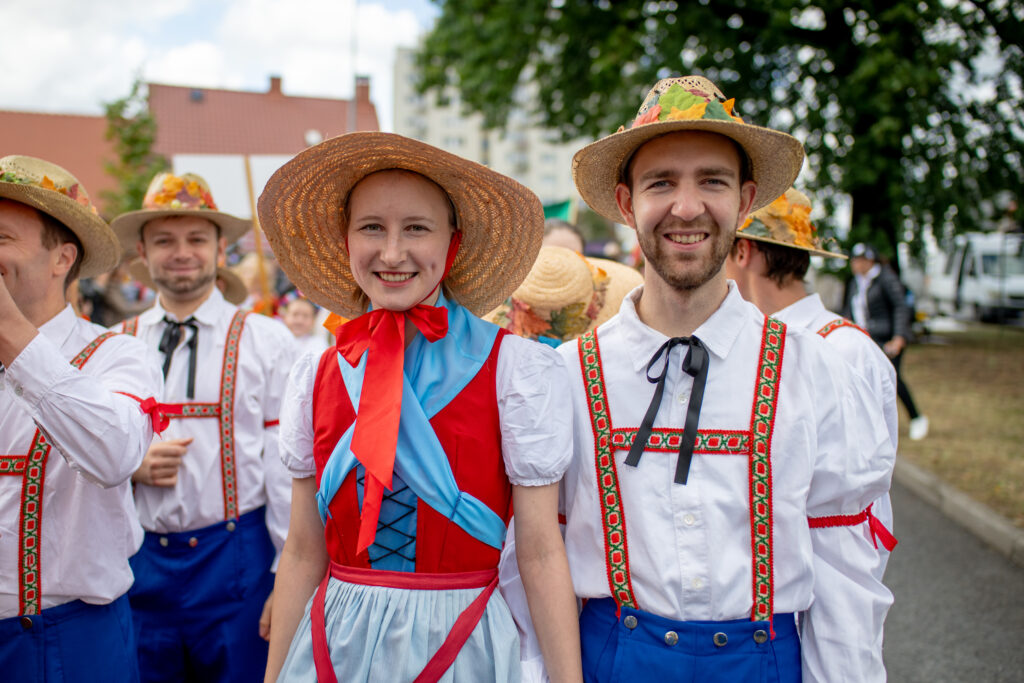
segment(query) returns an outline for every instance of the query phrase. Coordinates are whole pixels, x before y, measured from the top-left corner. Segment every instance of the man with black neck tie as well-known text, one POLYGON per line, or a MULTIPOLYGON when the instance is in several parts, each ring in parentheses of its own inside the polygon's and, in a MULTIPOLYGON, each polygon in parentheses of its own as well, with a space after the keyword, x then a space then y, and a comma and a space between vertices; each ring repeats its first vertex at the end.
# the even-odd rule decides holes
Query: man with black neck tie
POLYGON ((881 412, 845 365, 833 362, 818 336, 771 319, 743 300, 722 269, 737 231, 748 212, 770 203, 790 186, 803 161, 802 145, 791 136, 742 121, 736 104, 703 76, 659 80, 630 124, 577 152, 573 164, 574 180, 584 200, 599 214, 634 228, 646 261, 643 285, 626 296, 616 317, 561 348, 573 380, 574 455, 565 477, 566 545, 575 591, 586 602, 580 619, 584 678, 589 681, 882 681, 881 621, 869 615, 840 620, 819 616, 822 604, 858 604, 875 589, 887 607, 892 598, 870 575, 878 554, 861 530, 846 526, 809 529, 808 518, 855 515, 888 490, 894 452, 881 412))
POLYGON ((205 181, 197 175, 162 173, 152 180, 141 210, 121 215, 111 224, 125 252, 141 256, 160 295, 152 308, 120 326, 159 352, 166 387, 159 411, 168 423, 162 439, 154 441, 134 476, 136 505, 146 535, 142 548, 132 561, 137 581, 129 595, 139 632, 139 661, 142 681, 251 681, 263 676, 267 648, 261 637, 273 581, 272 567, 287 530, 291 481, 278 456, 277 421, 281 398, 295 352, 291 334, 282 323, 263 316, 247 314, 225 300, 215 285, 217 266, 227 247, 246 231, 251 223, 218 211, 205 181))

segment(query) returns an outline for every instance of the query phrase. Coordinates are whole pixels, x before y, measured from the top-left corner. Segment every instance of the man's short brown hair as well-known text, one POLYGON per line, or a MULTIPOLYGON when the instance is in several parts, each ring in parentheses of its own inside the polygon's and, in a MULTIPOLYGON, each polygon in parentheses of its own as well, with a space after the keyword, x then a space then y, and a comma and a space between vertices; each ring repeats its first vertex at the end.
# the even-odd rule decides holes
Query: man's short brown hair
POLYGON ((810 262, 810 252, 803 250, 746 238, 738 234, 731 249, 731 255, 736 256, 738 242, 742 239, 747 239, 752 248, 756 248, 763 254, 766 265, 766 276, 780 287, 787 285, 791 278, 803 281, 809 268, 810 262))
POLYGON ((42 246, 48 250, 52 250, 66 243, 72 243, 76 248, 76 255, 73 263, 66 276, 64 285, 65 290, 78 276, 84 255, 83 247, 77 235, 57 219, 50 215, 37 209, 42 225, 42 231, 40 237, 42 246))

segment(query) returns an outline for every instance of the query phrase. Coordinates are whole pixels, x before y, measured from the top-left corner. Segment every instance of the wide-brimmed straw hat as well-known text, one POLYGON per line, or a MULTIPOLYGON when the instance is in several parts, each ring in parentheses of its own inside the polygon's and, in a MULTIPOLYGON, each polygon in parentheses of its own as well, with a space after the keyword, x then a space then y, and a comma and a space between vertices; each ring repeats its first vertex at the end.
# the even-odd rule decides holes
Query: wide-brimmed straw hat
POLYGON ((824 240, 818 236, 816 228, 810 220, 811 204, 809 199, 804 193, 792 188, 783 195, 768 205, 749 215, 746 221, 735 236, 807 251, 822 256, 846 259, 846 255, 826 249, 824 240))
POLYGON ((596 328, 618 313, 623 300, 628 293, 644 282, 643 275, 636 269, 616 261, 588 257, 588 262, 594 267, 599 269, 606 275, 607 283, 602 307, 598 312, 592 324, 591 329, 596 328))
POLYGON ((258 202, 259 219, 279 263, 293 283, 312 301, 348 319, 364 313, 368 302, 352 276, 345 242, 347 231, 343 208, 353 187, 370 173, 393 169, 417 172, 439 185, 449 196, 456 210, 458 230, 462 233, 460 248, 444 285, 448 294, 478 316, 492 310, 519 286, 535 261, 543 235, 543 208, 537 197, 523 185, 492 170, 419 141, 388 133, 360 132, 335 137, 303 151, 273 174, 258 202))
POLYGON ((554 246, 542 246, 535 262, 524 281, 506 301, 484 318, 518 335, 535 339, 540 336, 566 341, 577 337, 589 329, 603 305, 608 277, 580 254, 567 248, 554 246))
POLYGON ((235 243, 251 226, 251 222, 218 210, 206 181, 199 174, 188 173, 178 176, 168 172, 162 172, 153 177, 149 185, 141 209, 120 215, 112 221, 111 226, 117 236, 125 256, 136 254, 136 244, 141 240, 141 228, 147 222, 156 218, 176 216, 197 216, 208 220, 220 227, 221 235, 228 244, 235 243))
POLYGON ((734 100, 726 98, 710 80, 698 75, 661 79, 646 96, 634 120, 615 133, 588 145, 575 154, 573 161, 573 177, 581 196, 593 210, 614 222, 622 222, 622 217, 615 200, 615 188, 624 178, 625 168, 637 149, 654 138, 678 131, 707 131, 729 137, 741 146, 749 158, 752 178, 758 186, 752 210, 767 205, 789 188, 798 175, 804 156, 801 143, 790 135, 770 129, 746 123, 738 116, 734 100))
POLYGON ((116 237, 93 205, 86 190, 72 174, 58 165, 33 157, 17 155, 0 157, 0 197, 21 202, 53 217, 75 234, 81 243, 83 252, 78 277, 92 277, 113 269, 119 261, 119 251, 116 237))
MULTIPOLYGON (((247 288, 239 276, 226 266, 217 266, 215 277, 223 282, 222 294, 225 300, 234 305, 238 305, 244 302, 248 295, 247 288)), ((146 265, 141 258, 137 258, 129 263, 129 273, 132 278, 141 284, 153 290, 157 289, 156 284, 152 278, 146 265)))

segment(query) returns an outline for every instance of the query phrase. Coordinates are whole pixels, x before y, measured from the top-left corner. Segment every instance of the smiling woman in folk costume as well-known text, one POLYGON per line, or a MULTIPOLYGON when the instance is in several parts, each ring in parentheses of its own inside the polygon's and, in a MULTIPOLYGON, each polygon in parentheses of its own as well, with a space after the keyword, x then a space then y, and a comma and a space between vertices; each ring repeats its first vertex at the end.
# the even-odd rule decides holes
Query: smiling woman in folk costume
POLYGON ((523 186, 483 167, 414 140, 383 133, 356 133, 329 140, 298 155, 272 177, 259 201, 260 220, 283 269, 309 299, 351 320, 337 330, 337 347, 299 362, 291 374, 282 421, 282 454, 294 477, 292 523, 276 581, 267 681, 514 681, 520 678, 517 628, 496 588, 498 559, 515 501, 520 570, 549 669, 554 680, 580 680, 575 604, 557 520, 557 484, 567 467, 571 418, 564 365, 550 348, 510 335, 477 317, 504 301, 526 276, 540 247, 544 219, 538 199, 523 186))

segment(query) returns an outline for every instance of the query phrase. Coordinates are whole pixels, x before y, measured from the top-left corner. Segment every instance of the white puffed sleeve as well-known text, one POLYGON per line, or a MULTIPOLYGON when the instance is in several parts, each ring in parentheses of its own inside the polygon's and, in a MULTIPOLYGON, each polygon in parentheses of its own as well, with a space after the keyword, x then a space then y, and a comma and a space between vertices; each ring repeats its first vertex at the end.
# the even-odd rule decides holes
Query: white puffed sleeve
POLYGON ((320 356, 308 352, 295 362, 289 375, 281 407, 280 418, 280 458, 294 478, 305 478, 316 475, 316 468, 313 453, 314 437, 312 421, 312 407, 314 383, 320 356))
POLYGON ((512 335, 506 335, 499 350, 496 385, 502 436, 502 448, 507 476, 514 486, 542 486, 560 481, 570 462, 572 439, 572 414, 568 372, 560 355, 553 349, 541 343, 512 335))

